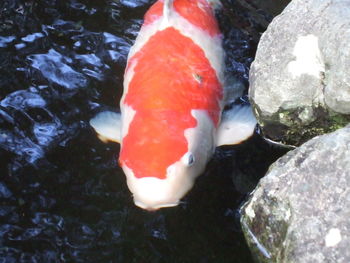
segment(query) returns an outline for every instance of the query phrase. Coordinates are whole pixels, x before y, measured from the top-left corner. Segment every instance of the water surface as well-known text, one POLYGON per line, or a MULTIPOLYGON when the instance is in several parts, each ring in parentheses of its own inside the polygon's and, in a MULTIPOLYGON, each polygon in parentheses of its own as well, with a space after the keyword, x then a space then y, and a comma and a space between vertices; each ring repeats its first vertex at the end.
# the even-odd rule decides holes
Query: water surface
MULTIPOLYGON (((0 226, 0 262, 240 262, 253 262, 240 229, 238 208, 269 166, 283 152, 268 145, 257 135, 243 145, 222 147, 218 150, 194 188, 183 201, 180 206, 149 213, 134 206, 125 182, 125 178, 116 160, 120 147, 116 144, 103 144, 96 137, 87 121, 98 111, 104 109, 117 109, 122 90, 122 80, 128 51, 136 36, 145 11, 153 1, 143 0, 96 1, 80 0, 3 0, 0 4, 0 226)), ((218 15, 225 39, 224 43, 227 54, 226 62, 228 74, 242 83, 247 89, 249 67, 254 55, 258 39, 270 17, 262 12, 257 21, 238 1, 224 1, 224 9, 218 15)))

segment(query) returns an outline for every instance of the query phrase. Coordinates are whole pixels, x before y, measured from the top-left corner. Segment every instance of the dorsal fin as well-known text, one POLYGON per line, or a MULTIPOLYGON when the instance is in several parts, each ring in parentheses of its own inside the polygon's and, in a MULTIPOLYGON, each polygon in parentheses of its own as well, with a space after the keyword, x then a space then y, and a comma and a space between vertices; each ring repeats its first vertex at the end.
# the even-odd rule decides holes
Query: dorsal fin
POLYGON ((166 22, 169 21, 170 16, 172 11, 173 11, 173 1, 175 0, 164 0, 163 9, 163 18, 166 22))

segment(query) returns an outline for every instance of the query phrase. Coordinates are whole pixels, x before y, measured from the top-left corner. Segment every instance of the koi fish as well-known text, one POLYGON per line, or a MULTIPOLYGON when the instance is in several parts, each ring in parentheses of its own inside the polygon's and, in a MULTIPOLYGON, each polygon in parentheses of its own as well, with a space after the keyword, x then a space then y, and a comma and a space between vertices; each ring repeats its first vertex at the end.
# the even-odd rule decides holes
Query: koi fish
POLYGON ((238 106, 223 112, 225 104, 229 100, 226 96, 224 74, 224 52, 222 46, 221 34, 215 17, 213 4, 207 0, 158 0, 145 14, 144 21, 136 40, 129 53, 124 78, 124 90, 120 105, 121 113, 105 112, 100 113, 89 122, 101 138, 121 143, 119 162, 127 178, 127 184, 133 196, 135 204, 144 209, 153 210, 165 207, 176 206, 180 200, 192 187, 196 178, 203 172, 216 147, 225 144, 237 144, 251 136, 255 130, 256 120, 249 106, 238 106))

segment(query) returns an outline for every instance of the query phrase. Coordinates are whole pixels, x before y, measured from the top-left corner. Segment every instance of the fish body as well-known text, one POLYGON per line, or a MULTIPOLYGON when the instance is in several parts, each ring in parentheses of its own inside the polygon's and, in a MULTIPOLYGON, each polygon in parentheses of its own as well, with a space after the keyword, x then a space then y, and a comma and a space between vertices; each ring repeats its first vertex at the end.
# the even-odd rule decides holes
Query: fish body
POLYGON ((153 210, 163 207, 176 206, 181 198, 191 189, 197 176, 203 172, 217 145, 241 142, 253 133, 256 121, 249 108, 235 109, 223 123, 222 113, 225 101, 224 74, 224 53, 221 43, 221 34, 214 13, 212 4, 206 0, 159 0, 147 11, 143 24, 136 40, 130 51, 124 77, 124 92, 120 103, 121 115, 110 113, 101 113, 91 120, 91 125, 103 136, 121 143, 119 162, 126 176, 128 186, 133 195, 135 204, 144 209, 153 210))

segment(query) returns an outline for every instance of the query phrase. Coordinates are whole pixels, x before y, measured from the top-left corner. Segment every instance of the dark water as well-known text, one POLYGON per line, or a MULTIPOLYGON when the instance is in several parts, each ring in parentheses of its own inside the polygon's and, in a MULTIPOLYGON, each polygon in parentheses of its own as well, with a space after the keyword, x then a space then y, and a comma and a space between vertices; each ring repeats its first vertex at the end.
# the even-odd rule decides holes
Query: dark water
MULTIPOLYGON (((145 212, 134 206, 126 185, 124 176, 116 161, 119 148, 118 144, 101 144, 88 124, 89 119, 99 110, 105 108, 117 108, 122 91, 122 77, 128 51, 142 22, 142 16, 152 1, 144 0, 97 1, 53 0, 2 0, 0 4, 0 262, 222 262, 252 262, 251 256, 240 229, 238 208, 272 162, 282 154, 282 150, 272 148, 257 135, 243 145, 220 148, 195 186, 180 206, 151 213, 145 212)), ((225 38, 228 72, 247 86, 248 72, 263 25, 255 20, 243 6, 232 0, 224 2, 224 8, 219 17, 225 38)), ((260 19, 269 21, 269 17, 262 13, 260 19)))

